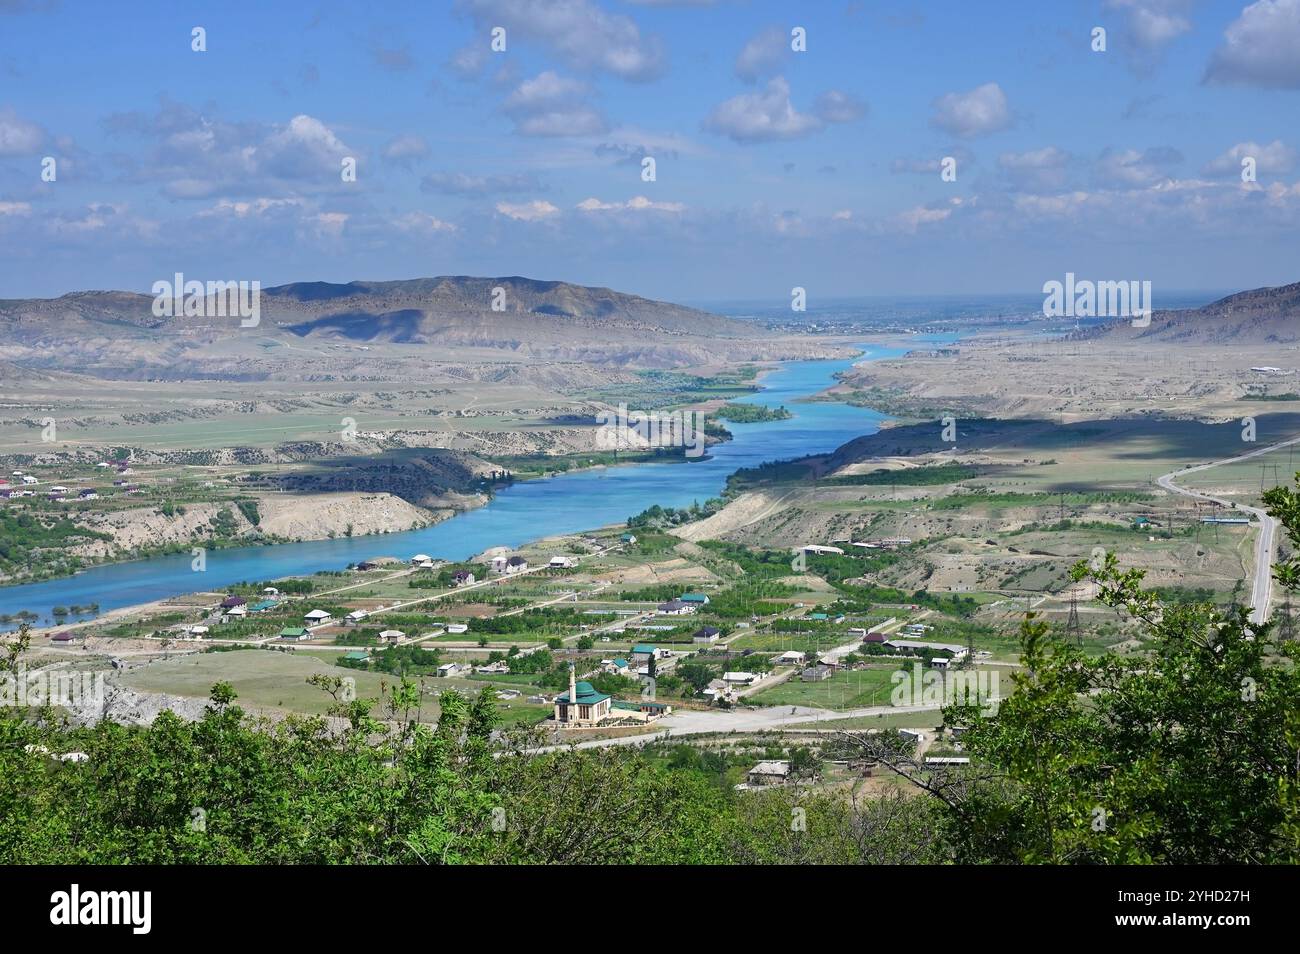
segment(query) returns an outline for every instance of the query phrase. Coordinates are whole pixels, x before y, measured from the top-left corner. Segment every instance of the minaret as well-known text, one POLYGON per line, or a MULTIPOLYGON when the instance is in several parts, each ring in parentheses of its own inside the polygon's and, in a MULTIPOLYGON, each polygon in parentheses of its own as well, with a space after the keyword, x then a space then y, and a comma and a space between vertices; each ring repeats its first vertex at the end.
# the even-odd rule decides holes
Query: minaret
POLYGON ((569 676, 569 721, 576 721, 577 715, 577 709, 576 676, 574 663, 571 661, 569 676))

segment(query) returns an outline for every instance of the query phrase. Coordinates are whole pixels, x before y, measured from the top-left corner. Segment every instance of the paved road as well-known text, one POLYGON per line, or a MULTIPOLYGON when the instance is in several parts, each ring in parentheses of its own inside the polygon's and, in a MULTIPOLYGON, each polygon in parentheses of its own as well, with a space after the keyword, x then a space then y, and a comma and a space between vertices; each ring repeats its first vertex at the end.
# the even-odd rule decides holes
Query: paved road
POLYGON ((1216 503, 1226 508, 1239 510, 1258 518, 1260 531, 1256 540, 1254 579, 1251 600, 1252 609, 1251 621, 1262 624, 1269 616, 1272 585, 1272 566, 1278 522, 1261 509, 1230 501, 1220 497, 1183 488, 1174 483, 1176 478, 1220 466, 1250 459, 1300 442, 1299 437, 1240 455, 1182 469, 1163 475, 1157 479, 1158 485, 1174 493, 1216 503))

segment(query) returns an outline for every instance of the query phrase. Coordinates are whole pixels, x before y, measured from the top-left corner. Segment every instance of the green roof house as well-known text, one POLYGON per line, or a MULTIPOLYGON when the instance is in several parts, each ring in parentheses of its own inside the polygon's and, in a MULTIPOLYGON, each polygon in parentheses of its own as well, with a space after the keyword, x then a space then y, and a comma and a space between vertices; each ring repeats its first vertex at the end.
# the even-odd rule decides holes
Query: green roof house
POLYGON ((289 640, 302 640, 310 638, 310 634, 307 629, 300 627, 284 627, 279 634, 279 638, 289 640))

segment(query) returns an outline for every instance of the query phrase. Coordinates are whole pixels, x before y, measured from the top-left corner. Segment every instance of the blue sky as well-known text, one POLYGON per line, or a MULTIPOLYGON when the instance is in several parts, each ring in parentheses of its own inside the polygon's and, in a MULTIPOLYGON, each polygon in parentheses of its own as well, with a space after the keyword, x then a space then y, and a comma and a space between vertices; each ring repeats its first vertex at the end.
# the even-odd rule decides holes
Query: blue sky
POLYGON ((262 281, 385 279, 457 273, 562 279, 673 299, 788 299, 793 285, 808 288, 809 300, 870 294, 1031 293, 1070 270, 1084 278, 1149 280, 1159 289, 1241 288, 1300 281, 1300 0, 1084 0, 784 3, 736 0, 423 0, 417 3, 100 2, 0 0, 0 298, 56 294, 89 287, 143 290, 180 270, 190 278, 262 281), (1241 157, 1256 159, 1257 182, 1241 182, 1241 157), (956 182, 941 181, 938 162, 956 158, 956 182), (356 159, 357 181, 344 183, 339 171, 345 158, 356 159), (656 182, 642 181, 641 157, 656 159, 656 182), (505 28, 506 51, 490 49, 493 26, 505 28), (1095 26, 1107 29, 1105 53, 1091 50, 1095 26), (192 51, 192 28, 206 30, 206 52, 192 51), (789 49, 794 27, 806 31, 806 51, 789 49), (43 158, 55 158, 56 181, 42 181, 43 158))

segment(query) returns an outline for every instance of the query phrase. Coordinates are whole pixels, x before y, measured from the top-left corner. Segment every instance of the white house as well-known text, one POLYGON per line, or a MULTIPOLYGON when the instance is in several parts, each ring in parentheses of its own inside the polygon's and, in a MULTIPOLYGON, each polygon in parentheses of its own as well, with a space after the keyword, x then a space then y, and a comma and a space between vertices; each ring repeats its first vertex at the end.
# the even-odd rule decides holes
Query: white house
POLYGON ((843 555, 845 551, 839 547, 810 544, 802 547, 803 553, 812 555, 843 555))
POLYGON ((749 686, 759 679, 758 674, 747 672, 737 671, 735 672, 725 672, 722 677, 723 681, 731 686, 740 685, 749 686))
POLYGON ((367 611, 359 609, 349 612, 344 619, 345 625, 355 625, 359 623, 369 615, 367 611))
POLYGON ((573 557, 560 555, 551 556, 548 566, 555 568, 570 568, 576 566, 576 561, 573 557))
POLYGON ((418 565, 432 562, 432 559, 429 555, 420 553, 415 555, 410 558, 410 563, 414 565, 418 565))
POLYGON ((397 630, 384 630, 377 635, 381 641, 396 644, 405 638, 404 632, 397 630))
POLYGON ((799 651, 788 651, 775 658, 774 662, 779 665, 803 665, 807 659, 807 654, 799 651))
POLYGON ((765 785, 782 784, 789 779, 791 768, 789 761, 781 760, 766 760, 760 762, 747 773, 747 780, 750 785, 760 786, 765 785))
POLYGON ((223 618, 243 618, 247 616, 247 607, 243 604, 223 609, 223 618))
POLYGON ((720 632, 717 628, 709 626, 705 626, 695 632, 692 637, 693 644, 710 644, 716 642, 720 636, 720 632))
POLYGON ((304 614, 304 620, 310 624, 323 624, 333 619, 330 613, 321 609, 317 609, 304 614))
POLYGON ((449 634, 462 634, 467 632, 469 628, 467 624, 448 624, 445 631, 449 634))
POLYGON ((505 572, 507 575, 521 572, 528 569, 528 564, 525 558, 521 556, 512 556, 505 562, 505 572))
POLYGON ((695 612, 695 606, 680 600, 671 600, 657 606, 656 611, 658 615, 688 615, 695 612))

